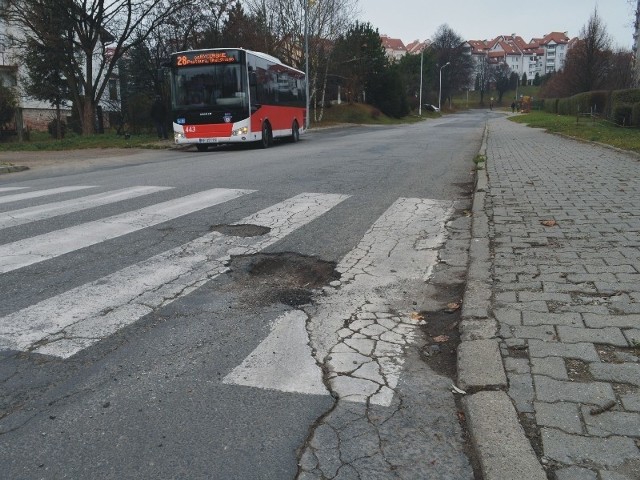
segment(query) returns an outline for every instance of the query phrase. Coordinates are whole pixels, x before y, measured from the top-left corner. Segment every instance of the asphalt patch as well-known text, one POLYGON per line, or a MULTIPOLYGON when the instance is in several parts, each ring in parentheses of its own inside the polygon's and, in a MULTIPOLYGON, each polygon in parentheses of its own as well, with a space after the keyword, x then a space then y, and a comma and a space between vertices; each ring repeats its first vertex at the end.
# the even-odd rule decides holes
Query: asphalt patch
POLYGON ((267 227, 257 225, 245 224, 241 224, 237 225, 217 225, 210 227, 209 231, 215 231, 229 236, 244 237, 253 237, 262 236, 270 232, 272 230, 267 227))
POLYGON ((292 253, 281 253, 271 254, 259 253, 261 254, 236 256, 232 257, 230 264, 230 275, 233 287, 239 291, 240 298, 244 303, 257 306, 279 303, 295 307, 311 303, 314 291, 340 278, 340 274, 335 270, 336 264, 313 257, 292 253))

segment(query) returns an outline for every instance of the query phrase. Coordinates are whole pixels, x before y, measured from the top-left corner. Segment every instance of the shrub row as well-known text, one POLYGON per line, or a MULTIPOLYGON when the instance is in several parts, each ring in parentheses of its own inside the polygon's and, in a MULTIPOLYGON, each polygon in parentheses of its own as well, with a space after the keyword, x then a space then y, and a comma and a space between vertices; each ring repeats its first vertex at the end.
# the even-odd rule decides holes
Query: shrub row
POLYGON ((545 99, 543 108, 546 112, 562 115, 573 115, 592 112, 604 116, 619 125, 640 127, 640 89, 625 89, 627 90, 604 91, 594 91, 582 93, 567 98, 551 99, 545 99))

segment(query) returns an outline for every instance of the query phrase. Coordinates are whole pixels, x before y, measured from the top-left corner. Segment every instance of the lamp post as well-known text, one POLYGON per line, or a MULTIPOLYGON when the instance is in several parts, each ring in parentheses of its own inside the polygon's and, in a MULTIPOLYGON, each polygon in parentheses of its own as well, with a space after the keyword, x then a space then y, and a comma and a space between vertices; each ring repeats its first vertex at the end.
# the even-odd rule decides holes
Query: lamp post
POLYGON ((440 66, 439 81, 439 99, 438 106, 439 112, 441 109, 441 103, 442 83, 442 70, 446 67, 450 65, 450 62, 447 62, 446 64, 441 67, 440 66))
POLYGON ((305 126, 305 130, 309 128, 310 124, 310 120, 309 83, 309 38, 308 40, 309 33, 309 23, 308 16, 309 4, 311 0, 304 0, 305 4, 304 18, 305 56, 305 85, 306 105, 305 126))
POLYGON ((422 116, 422 101, 423 79, 423 58, 424 50, 423 48, 421 52, 420 73, 420 80, 419 101, 419 116, 422 116))

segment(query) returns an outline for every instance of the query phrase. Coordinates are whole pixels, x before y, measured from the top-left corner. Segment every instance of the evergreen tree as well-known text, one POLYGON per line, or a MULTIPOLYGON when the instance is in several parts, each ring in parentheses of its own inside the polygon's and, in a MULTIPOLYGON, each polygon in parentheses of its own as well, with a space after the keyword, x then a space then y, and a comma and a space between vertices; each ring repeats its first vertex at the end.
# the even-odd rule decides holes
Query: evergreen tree
POLYGON ((337 75, 345 79, 346 94, 348 102, 355 102, 359 101, 370 102, 370 96, 376 90, 388 63, 379 33, 368 23, 363 24, 356 22, 346 33, 338 38, 335 45, 332 60, 337 75))

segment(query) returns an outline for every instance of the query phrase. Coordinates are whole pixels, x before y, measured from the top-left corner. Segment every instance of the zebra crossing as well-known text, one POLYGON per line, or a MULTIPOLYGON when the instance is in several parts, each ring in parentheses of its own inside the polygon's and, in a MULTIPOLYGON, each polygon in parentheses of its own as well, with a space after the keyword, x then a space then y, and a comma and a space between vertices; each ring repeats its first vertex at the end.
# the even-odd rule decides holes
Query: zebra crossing
MULTIPOLYGON (((300 193, 240 219, 235 224, 265 227, 265 235, 247 237, 233 236, 214 231, 94 280, 0 317, 0 350, 24 351, 66 359, 159 309, 195 291, 209 281, 227 272, 231 256, 255 254, 302 228, 348 199, 349 195, 321 193, 300 193)), ((372 227, 360 244, 341 261, 338 267, 345 282, 342 293, 329 302, 323 301, 317 315, 323 325, 311 336, 319 352, 338 358, 341 351, 334 337, 346 318, 357 319, 364 305, 381 301, 377 297, 392 281, 425 280, 437 259, 434 251, 442 244, 444 225, 451 213, 451 203, 420 199, 399 199, 372 227)), ((0 242, 0 275, 8 273, 206 209, 212 208, 252 194, 255 190, 215 188, 161 202, 146 207, 7 243, 0 242)), ((274 323, 272 334, 247 359, 225 378, 225 383, 307 394, 327 394, 317 359, 313 359, 305 324, 308 319, 304 312, 294 310, 274 323), (265 363, 259 360, 262 350, 279 361, 265 371, 265 363)), ((0 230, 23 225, 169 190, 167 186, 140 186, 120 189, 21 208, 20 202, 54 198, 58 194, 82 194, 96 186, 71 186, 40 190, 18 187, 0 187, 0 203, 17 208, 0 213, 0 230)), ((409 333, 384 354, 400 356, 404 344, 414 338, 409 333)), ((396 383, 401 362, 387 362, 391 370, 382 373, 396 383)), ((366 401, 365 395, 354 395, 354 401, 366 401)), ((412 327, 403 324, 396 329, 404 331, 412 327)), ((388 404, 388 395, 378 403, 388 404)))

